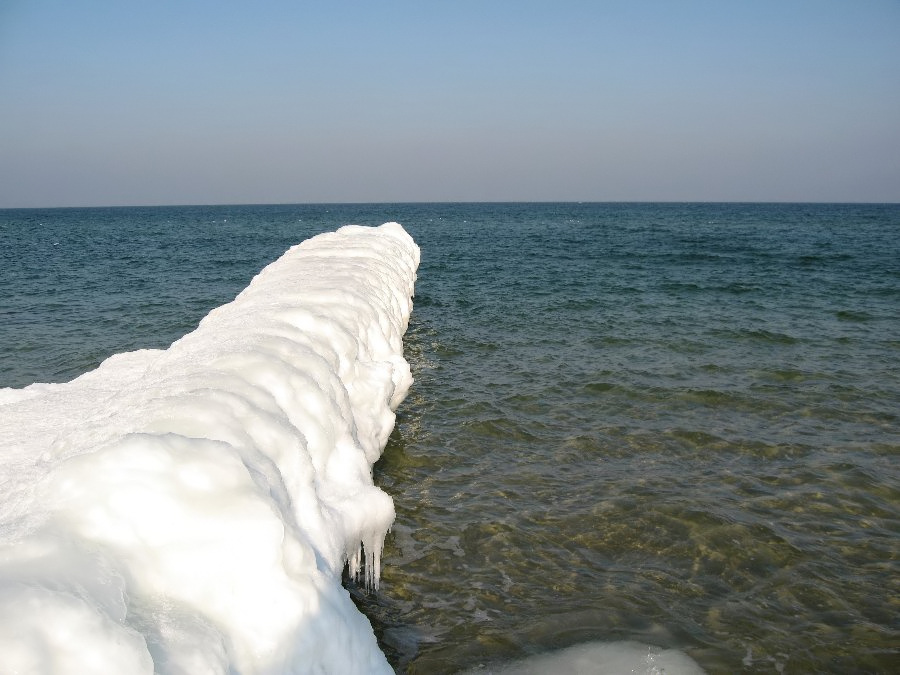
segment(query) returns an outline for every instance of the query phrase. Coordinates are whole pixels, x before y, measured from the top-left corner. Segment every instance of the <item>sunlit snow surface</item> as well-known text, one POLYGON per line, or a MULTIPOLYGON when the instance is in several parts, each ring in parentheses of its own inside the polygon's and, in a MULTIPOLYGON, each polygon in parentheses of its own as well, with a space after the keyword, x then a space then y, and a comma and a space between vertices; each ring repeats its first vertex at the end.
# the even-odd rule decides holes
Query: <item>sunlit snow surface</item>
POLYGON ((264 269, 234 301, 211 312, 196 329, 165 350, 146 350, 116 355, 72 382, 0 391, 0 673, 168 673, 391 672, 366 621, 339 582, 345 563, 377 587, 381 543, 394 518, 393 500, 373 485, 371 471, 394 424, 394 411, 413 381, 402 351, 419 257, 418 247, 398 224, 371 228, 351 226, 307 240, 264 269))

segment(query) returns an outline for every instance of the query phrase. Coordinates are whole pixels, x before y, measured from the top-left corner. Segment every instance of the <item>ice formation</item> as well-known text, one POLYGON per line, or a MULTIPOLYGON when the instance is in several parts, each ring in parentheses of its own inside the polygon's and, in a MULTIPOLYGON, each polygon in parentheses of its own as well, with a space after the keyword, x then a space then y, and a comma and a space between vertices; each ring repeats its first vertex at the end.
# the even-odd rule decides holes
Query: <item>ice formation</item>
POLYGON ((345 565, 377 587, 381 546, 394 517, 393 500, 373 484, 371 467, 383 450, 394 423, 394 411, 413 381, 401 345, 411 308, 419 249, 398 223, 375 228, 349 226, 299 243, 262 271, 234 301, 212 311, 195 330, 166 349, 119 354, 71 382, 0 391, 0 673, 218 673, 391 672, 365 617, 358 612, 339 580, 345 565))
MULTIPOLYGON (((670 649, 662 649, 640 643, 623 641, 609 643, 597 642, 585 643, 554 652, 539 655, 493 668, 489 672, 495 675, 618 675, 627 673, 633 675, 705 675, 703 671, 695 661, 681 651, 670 649)), ((484 669, 471 670, 468 675, 484 674, 484 669)))

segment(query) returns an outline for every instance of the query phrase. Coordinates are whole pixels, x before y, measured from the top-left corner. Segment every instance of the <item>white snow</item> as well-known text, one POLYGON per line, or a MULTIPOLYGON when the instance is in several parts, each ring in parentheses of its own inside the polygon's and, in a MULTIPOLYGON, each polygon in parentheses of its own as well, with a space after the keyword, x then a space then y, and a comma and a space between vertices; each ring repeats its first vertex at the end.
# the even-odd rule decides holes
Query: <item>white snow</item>
POLYGON ((371 467, 381 454, 394 423, 394 411, 413 382, 402 349, 419 258, 419 248, 398 223, 373 228, 351 226, 307 240, 264 269, 233 302, 213 310, 195 330, 166 349, 118 354, 72 382, 0 390, 0 673, 174 673, 391 672, 365 617, 357 611, 339 580, 345 564, 377 588, 381 547, 395 514, 391 498, 373 485, 371 467))

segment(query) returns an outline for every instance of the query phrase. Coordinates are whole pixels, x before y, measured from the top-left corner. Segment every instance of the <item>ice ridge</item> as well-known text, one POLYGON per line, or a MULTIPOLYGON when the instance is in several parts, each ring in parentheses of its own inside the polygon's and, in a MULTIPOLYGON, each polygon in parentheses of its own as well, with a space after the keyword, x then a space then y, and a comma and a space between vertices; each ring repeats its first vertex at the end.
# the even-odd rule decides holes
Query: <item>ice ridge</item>
POLYGON ((144 350, 116 355, 72 382, 0 391, 0 672, 80 673, 391 673, 366 618, 357 611, 340 580, 344 567, 377 589, 383 540, 395 517, 392 499, 373 484, 372 471, 394 425, 394 412, 413 381, 401 345, 411 311, 420 250, 399 224, 389 223, 376 228, 350 226, 303 241, 260 272, 234 301, 211 311, 194 330, 164 350, 144 350))

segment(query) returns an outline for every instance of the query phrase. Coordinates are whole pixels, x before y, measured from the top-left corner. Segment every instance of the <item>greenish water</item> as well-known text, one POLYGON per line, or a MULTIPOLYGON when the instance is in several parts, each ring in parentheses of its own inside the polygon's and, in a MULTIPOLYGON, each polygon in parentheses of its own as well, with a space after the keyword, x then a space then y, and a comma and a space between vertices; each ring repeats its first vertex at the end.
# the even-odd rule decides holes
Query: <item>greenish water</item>
POLYGON ((414 316, 407 344, 416 382, 376 477, 395 500, 399 516, 385 553, 383 590, 364 601, 400 671, 448 672, 589 641, 636 640, 684 650, 710 672, 892 672, 900 663, 900 579, 898 575, 900 406, 900 210, 893 207, 691 205, 565 206, 464 208, 411 228, 424 250, 414 316))
POLYGON ((212 308, 233 298, 262 266, 299 240, 346 223, 402 222, 423 250, 406 352, 416 380, 375 476, 394 499, 398 517, 385 549, 381 590, 371 595, 347 583, 398 672, 454 672, 587 642, 633 640, 685 651, 709 672, 890 673, 900 669, 900 205, 592 204, 399 204, 143 209, 77 209, 0 212, 0 387, 71 378, 118 350, 164 346, 189 330, 212 308))

